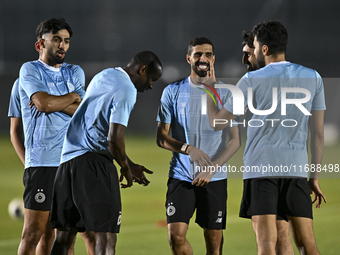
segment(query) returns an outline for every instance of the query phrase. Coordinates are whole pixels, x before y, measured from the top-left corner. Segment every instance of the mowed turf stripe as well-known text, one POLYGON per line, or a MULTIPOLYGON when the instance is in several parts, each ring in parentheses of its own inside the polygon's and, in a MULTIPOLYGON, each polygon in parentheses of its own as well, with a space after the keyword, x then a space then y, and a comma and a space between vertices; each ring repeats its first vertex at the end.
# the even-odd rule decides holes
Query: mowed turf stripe
POLYGON ((9 246, 19 245, 20 241, 20 238, 14 238, 16 239, 0 240, 0 247, 4 247, 9 246))

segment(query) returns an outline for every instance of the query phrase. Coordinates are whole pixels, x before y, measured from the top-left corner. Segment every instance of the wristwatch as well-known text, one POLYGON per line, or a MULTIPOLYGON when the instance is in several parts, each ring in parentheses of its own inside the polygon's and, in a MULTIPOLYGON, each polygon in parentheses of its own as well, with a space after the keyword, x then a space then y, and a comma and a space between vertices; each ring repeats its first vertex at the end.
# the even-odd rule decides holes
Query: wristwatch
POLYGON ((187 150, 189 146, 189 145, 190 144, 184 143, 181 148, 181 152, 186 153, 187 150))

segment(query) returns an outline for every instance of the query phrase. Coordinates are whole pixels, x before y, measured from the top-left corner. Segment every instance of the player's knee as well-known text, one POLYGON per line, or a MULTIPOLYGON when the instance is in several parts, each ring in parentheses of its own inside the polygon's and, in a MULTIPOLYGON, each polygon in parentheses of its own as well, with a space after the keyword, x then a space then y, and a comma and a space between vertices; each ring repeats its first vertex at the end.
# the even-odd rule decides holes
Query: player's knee
POLYGON ((109 253, 107 254, 114 254, 115 252, 116 242, 117 238, 115 233, 109 233, 111 234, 103 233, 93 233, 94 246, 95 254, 101 254, 107 252, 109 253))
POLYGON ((22 233, 22 237, 21 238, 23 242, 27 245, 32 246, 36 246, 38 243, 43 234, 43 232, 39 230, 33 230, 26 228, 25 227, 22 233))
POLYGON ((181 246, 185 244, 186 240, 186 237, 185 236, 174 233, 169 233, 169 242, 171 247, 181 246))
MULTIPOLYGON (((214 252, 219 251, 223 244, 223 237, 222 233, 215 231, 214 234, 207 234, 205 231, 205 236, 206 246, 208 250, 209 251, 214 252)), ((211 254, 213 254, 212 252, 211 254)))
POLYGON ((93 233, 89 232, 84 232, 80 233, 80 234, 84 241, 87 247, 88 246, 94 246, 95 242, 95 239, 93 233))
POLYGON ((74 240, 75 236, 75 234, 61 231, 58 231, 56 239, 56 243, 57 242, 62 245, 71 246, 74 240))
POLYGON ((277 235, 278 242, 283 243, 291 242, 290 241, 290 233, 288 228, 288 230, 286 229, 281 229, 279 230, 278 228, 277 235))
POLYGON ((270 250, 275 251, 276 247, 276 242, 274 241, 259 241, 258 240, 257 245, 260 251, 261 250, 270 250))

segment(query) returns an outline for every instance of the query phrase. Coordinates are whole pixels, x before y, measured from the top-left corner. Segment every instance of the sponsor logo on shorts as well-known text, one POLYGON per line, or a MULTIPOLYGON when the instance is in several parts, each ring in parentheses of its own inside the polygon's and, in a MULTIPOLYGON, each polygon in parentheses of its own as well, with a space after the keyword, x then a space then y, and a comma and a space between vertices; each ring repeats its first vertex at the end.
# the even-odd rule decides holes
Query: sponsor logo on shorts
POLYGON ((167 211, 167 215, 170 216, 174 215, 176 211, 176 208, 174 207, 172 202, 168 204, 167 211))
POLYGON ((216 223, 222 223, 222 218, 217 218, 216 223))
POLYGON ((121 212, 120 210, 120 214, 117 221, 117 225, 120 225, 121 223, 121 212))
POLYGON ((223 221, 221 217, 222 217, 223 213, 223 211, 218 211, 218 217, 215 223, 222 223, 222 221, 223 221))
POLYGON ((37 191, 39 192, 35 195, 35 199, 37 203, 43 203, 45 201, 46 197, 44 193, 43 194, 43 189, 38 189, 37 191))

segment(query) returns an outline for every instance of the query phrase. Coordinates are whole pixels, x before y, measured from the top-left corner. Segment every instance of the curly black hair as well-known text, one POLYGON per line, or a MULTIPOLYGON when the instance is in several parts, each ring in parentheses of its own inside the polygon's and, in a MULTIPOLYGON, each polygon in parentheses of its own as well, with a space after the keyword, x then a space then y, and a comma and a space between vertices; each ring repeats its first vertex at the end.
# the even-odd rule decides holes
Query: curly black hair
POLYGON ((71 37, 73 33, 71 27, 66 23, 65 19, 61 18, 57 19, 56 18, 52 18, 52 19, 47 20, 40 23, 37 28, 36 31, 37 40, 39 40, 45 34, 50 33, 54 34, 58 32, 60 30, 65 29, 69 32, 70 36, 71 37))
POLYGON ((271 54, 275 54, 282 53, 286 52, 286 48, 288 40, 288 35, 287 30, 279 21, 273 20, 272 21, 268 21, 260 23, 253 28, 253 34, 256 38, 260 45, 267 45, 269 50, 270 55, 271 54))
POLYGON ((252 31, 243 31, 242 34, 243 41, 242 44, 243 47, 246 45, 251 48, 255 48, 253 44, 254 38, 252 31))

